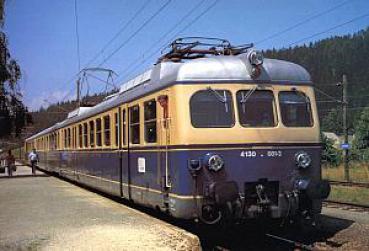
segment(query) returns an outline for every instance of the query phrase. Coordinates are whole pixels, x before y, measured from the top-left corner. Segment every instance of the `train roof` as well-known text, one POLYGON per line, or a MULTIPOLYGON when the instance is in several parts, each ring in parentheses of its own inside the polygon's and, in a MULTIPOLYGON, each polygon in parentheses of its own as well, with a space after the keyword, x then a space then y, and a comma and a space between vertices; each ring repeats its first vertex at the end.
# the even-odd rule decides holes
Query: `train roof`
POLYGON ((257 78, 253 78, 251 70, 252 66, 249 59, 250 51, 236 56, 230 55, 224 56, 224 55, 199 58, 180 62, 162 61, 156 64, 150 69, 131 80, 122 84, 119 92, 110 96, 102 102, 93 107, 87 108, 79 108, 70 113, 66 119, 38 133, 27 139, 30 140, 51 132, 56 129, 62 128, 115 107, 122 103, 129 102, 145 95, 176 84, 185 84, 206 83, 210 84, 221 83, 233 83, 237 82, 242 83, 275 84, 308 85, 312 84, 309 73, 301 66, 294 63, 282 60, 264 58, 263 62, 260 66, 261 72, 257 78))

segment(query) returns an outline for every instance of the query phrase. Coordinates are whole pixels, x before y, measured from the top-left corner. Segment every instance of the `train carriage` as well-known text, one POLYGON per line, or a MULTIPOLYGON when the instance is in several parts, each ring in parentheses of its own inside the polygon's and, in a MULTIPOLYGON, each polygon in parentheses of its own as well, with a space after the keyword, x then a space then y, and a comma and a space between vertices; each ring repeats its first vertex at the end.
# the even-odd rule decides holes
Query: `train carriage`
POLYGON ((329 195, 329 184, 321 180, 320 157, 320 130, 313 86, 308 72, 300 66, 290 62, 263 58, 261 53, 250 46, 234 47, 224 40, 218 44, 210 43, 190 42, 180 39, 172 43, 172 50, 161 58, 151 69, 122 85, 121 90, 94 107, 81 107, 70 113, 65 120, 27 139, 25 144, 26 152, 35 147, 40 156, 39 167, 111 194, 132 200, 136 203, 156 208, 177 218, 198 219, 208 224, 218 223, 222 218, 230 218, 235 220, 250 219, 259 217, 280 218, 297 215, 313 216, 321 212, 321 201, 329 195))

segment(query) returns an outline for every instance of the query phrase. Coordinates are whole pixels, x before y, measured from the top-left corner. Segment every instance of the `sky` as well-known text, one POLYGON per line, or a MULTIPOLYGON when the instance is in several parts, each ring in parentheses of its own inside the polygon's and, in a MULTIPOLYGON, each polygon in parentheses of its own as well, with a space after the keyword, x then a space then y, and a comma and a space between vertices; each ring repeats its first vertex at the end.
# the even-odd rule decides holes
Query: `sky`
MULTIPOLYGON (((51 103, 75 98, 77 74, 81 68, 98 66, 113 70, 119 75, 114 78, 115 85, 118 86, 153 65, 160 54, 161 49, 176 37, 197 36, 226 38, 234 45, 254 42, 257 49, 279 48, 300 45, 333 36, 354 33, 369 26, 369 0, 307 0, 303 1, 289 0, 261 0, 257 1, 237 0, 108 0, 6 0, 5 24, 4 29, 7 35, 11 55, 20 64, 23 74, 20 84, 25 104, 32 110, 38 110, 41 106, 46 107, 51 103), (78 23, 78 37, 76 30, 76 23, 78 23)), ((89 93, 105 91, 106 85, 99 80, 88 77, 89 93)), ((99 79, 107 79, 106 73, 94 73, 99 79)), ((82 93, 87 93, 87 82, 83 81, 82 93)))

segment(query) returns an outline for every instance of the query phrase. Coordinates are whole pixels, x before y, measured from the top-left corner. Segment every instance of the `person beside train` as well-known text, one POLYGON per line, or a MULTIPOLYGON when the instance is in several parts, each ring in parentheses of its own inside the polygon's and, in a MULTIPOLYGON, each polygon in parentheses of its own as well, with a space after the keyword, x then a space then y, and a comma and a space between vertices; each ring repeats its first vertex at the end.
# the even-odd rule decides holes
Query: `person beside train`
POLYGON ((7 168, 8 172, 8 174, 10 177, 13 176, 13 171, 15 171, 15 159, 14 154, 13 156, 11 150, 8 150, 8 154, 3 158, 5 160, 5 164, 7 168))
POLYGON ((32 175, 35 175, 36 173, 36 165, 39 160, 38 155, 36 152, 36 149, 32 149, 32 150, 28 156, 28 158, 31 164, 32 170, 32 175))

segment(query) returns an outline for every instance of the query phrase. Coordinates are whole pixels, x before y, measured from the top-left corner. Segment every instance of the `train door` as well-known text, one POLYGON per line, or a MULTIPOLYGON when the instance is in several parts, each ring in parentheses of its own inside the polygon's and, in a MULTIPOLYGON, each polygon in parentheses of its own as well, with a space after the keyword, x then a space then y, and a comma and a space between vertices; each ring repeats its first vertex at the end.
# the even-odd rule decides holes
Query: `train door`
POLYGON ((170 154, 169 150, 170 140, 170 127, 169 104, 168 95, 162 95, 158 97, 158 102, 162 110, 162 116, 159 120, 159 131, 160 129, 159 136, 158 145, 161 149, 158 152, 158 171, 158 176, 160 176, 163 195, 163 200, 164 208, 169 209, 169 194, 171 186, 170 167, 170 154))
POLYGON ((121 151, 120 160, 120 180, 121 192, 121 196, 131 200, 131 168, 130 163, 131 165, 130 158, 130 133, 129 124, 130 118, 129 113, 129 109, 128 105, 124 105, 121 109, 120 113, 121 117, 121 144, 120 153, 121 151))

